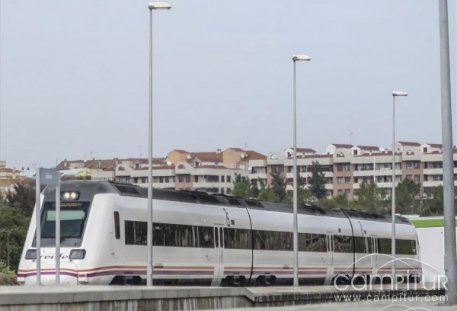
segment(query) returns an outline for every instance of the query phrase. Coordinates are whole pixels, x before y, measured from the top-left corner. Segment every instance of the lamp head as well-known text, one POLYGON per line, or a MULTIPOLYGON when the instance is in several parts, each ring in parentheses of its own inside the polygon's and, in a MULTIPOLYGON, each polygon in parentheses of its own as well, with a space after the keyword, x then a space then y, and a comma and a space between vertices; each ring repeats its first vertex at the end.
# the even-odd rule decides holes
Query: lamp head
POLYGON ((393 91, 392 94, 392 96, 396 97, 399 96, 408 96, 408 93, 404 91, 393 91))
POLYGON ((169 3, 165 2, 150 2, 148 6, 150 10, 165 9, 171 9, 171 5, 169 3))
POLYGON ((303 54, 296 54, 292 56, 292 60, 295 62, 296 61, 311 61, 311 57, 307 55, 303 54))

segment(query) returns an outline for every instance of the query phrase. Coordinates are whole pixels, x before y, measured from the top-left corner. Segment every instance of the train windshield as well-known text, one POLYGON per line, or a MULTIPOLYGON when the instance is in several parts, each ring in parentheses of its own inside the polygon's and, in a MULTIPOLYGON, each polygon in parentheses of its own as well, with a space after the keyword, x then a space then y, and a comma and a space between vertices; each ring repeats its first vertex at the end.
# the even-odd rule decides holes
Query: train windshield
MULTIPOLYGON (((81 245, 89 209, 88 208, 87 204, 80 204, 74 207, 68 207, 62 206, 60 214, 61 226, 61 235, 60 239, 62 247, 76 247, 81 245)), ((43 209, 41 220, 41 246, 46 247, 50 247, 55 246, 55 232, 56 218, 55 203, 50 204, 48 202, 43 209)), ((33 247, 36 244, 34 238, 33 247)))

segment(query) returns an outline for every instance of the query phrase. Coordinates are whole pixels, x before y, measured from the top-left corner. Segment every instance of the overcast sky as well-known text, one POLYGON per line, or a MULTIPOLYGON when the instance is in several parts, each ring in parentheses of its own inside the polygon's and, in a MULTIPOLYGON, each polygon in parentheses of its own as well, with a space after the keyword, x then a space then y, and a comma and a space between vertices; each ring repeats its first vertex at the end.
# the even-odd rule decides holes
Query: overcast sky
MULTIPOLYGON (((173 0, 173 10, 154 12, 155 77, 154 118, 154 156, 161 156, 176 148, 192 151, 208 151, 236 146, 265 152, 280 151, 292 144, 292 53, 305 53, 313 57, 311 62, 298 64, 298 139, 300 147, 311 147, 322 153, 328 143, 349 143, 352 131, 352 143, 390 147, 391 140, 391 92, 395 89, 407 90, 411 95, 398 103, 397 140, 441 142, 440 110, 438 0, 248 0, 173 0)), ((55 165, 55 160, 147 156, 148 71, 148 1, 107 0, 41 0, 37 3, 23 0, 0 0, 1 12, 1 119, 0 158, 10 166, 55 165)), ((451 26, 455 28, 455 1, 450 1, 451 26)), ((456 55, 453 39, 451 54, 456 55)))

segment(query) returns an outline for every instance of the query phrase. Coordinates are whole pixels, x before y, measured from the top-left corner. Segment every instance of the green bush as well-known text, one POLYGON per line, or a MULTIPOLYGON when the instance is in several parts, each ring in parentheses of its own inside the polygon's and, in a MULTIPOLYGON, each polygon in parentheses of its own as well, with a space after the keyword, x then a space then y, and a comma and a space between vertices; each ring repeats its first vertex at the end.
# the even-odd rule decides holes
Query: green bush
POLYGON ((0 273, 7 274, 14 274, 14 271, 10 269, 10 267, 2 260, 0 260, 0 273))
POLYGON ((0 285, 17 285, 17 282, 15 273, 11 269, 4 261, 0 260, 0 285))

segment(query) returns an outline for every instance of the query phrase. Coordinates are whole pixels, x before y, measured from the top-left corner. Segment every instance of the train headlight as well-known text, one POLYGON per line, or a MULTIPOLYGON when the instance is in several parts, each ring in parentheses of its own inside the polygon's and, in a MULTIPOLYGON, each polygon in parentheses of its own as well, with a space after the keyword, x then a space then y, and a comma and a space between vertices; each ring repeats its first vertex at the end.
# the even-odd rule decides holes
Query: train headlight
POLYGON ((25 259, 29 260, 33 260, 37 259, 37 253, 36 249, 28 249, 25 256, 25 259))
POLYGON ((71 191, 67 191, 69 192, 62 192, 61 195, 61 199, 64 200, 68 201, 69 200, 77 200, 79 197, 79 192, 71 191))
POLYGON ((86 251, 83 249, 74 249, 70 251, 69 259, 75 259, 80 260, 85 258, 86 251))

